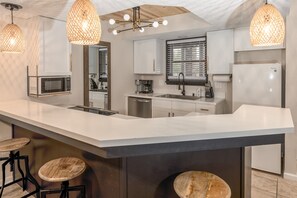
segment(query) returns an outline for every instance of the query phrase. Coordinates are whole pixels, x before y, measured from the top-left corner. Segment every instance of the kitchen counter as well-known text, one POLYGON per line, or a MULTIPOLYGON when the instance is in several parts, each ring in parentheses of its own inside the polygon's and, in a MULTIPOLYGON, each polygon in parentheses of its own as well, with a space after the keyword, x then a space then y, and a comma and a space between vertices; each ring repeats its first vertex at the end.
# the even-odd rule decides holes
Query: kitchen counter
POLYGON ((218 98, 209 98, 201 97, 200 99, 194 100, 176 99, 160 97, 157 96, 164 95, 164 92, 163 94, 161 93, 142 94, 140 94, 132 93, 130 94, 126 94, 126 97, 130 97, 147 98, 152 99, 154 98, 162 100, 176 100, 184 102, 189 102, 203 104, 211 104, 215 105, 219 103, 224 101, 226 99, 218 98))
MULTIPOLYGON (((85 172, 79 177, 74 179, 73 183, 82 183, 86 185, 87 197, 102 197, 125 198, 162 198, 166 197, 178 198, 172 187, 173 180, 179 173, 189 170, 201 170, 211 172, 219 176, 229 184, 232 192, 232 197, 240 198, 249 197, 250 187, 250 156, 245 148, 253 145, 278 144, 284 145, 285 133, 294 132, 294 127, 289 109, 246 105, 241 106, 235 113, 226 115, 206 115, 168 118, 138 119, 125 119, 126 117, 103 116, 24 100, 13 101, 0 103, 0 120, 12 124, 12 132, 14 138, 26 137, 31 139, 31 143, 22 149, 22 154, 28 155, 33 164, 30 172, 38 179, 38 169, 46 162, 52 159, 65 156, 73 156, 84 160, 88 166, 85 172)), ((52 187, 58 188, 60 184, 52 184, 52 187)))
POLYGON ((289 109, 258 106, 244 105, 237 110, 234 114, 185 117, 147 119, 134 119, 128 120, 98 115, 72 110, 50 105, 23 100, 16 100, 18 101, 4 102, 0 103, 0 116, 21 121, 37 127, 44 128, 52 132, 66 137, 70 137, 83 142, 87 142, 92 145, 100 148, 125 146, 174 142, 181 142, 186 141, 227 138, 235 137, 256 136, 276 134, 282 134, 294 131, 294 127, 289 109))

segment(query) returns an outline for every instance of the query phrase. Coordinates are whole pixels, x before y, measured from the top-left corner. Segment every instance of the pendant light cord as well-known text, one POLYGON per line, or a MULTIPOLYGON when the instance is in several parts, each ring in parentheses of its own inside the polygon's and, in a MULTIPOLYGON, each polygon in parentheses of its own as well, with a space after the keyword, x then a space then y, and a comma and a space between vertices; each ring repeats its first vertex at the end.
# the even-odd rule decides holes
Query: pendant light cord
POLYGON ((13 8, 9 9, 11 10, 11 18, 12 24, 14 24, 13 17, 13 8))

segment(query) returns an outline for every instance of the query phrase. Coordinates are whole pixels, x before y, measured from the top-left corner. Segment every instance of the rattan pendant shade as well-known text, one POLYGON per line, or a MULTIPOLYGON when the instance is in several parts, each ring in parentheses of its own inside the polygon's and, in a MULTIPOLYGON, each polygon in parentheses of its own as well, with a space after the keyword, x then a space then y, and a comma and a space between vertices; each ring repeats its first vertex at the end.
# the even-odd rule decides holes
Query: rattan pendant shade
POLYGON ((94 6, 90 1, 91 0, 76 0, 68 14, 66 26, 68 39, 70 43, 81 45, 91 45, 98 44, 100 40, 101 34, 101 25, 99 17, 96 10, 94 6))
POLYGON ((3 29, 0 36, 1 52, 6 53, 19 53, 23 52, 25 47, 24 40, 24 36, 21 29, 16 25, 14 24, 7 24, 3 29))
POLYGON ((251 44, 254 46, 270 46, 282 44, 284 42, 285 34, 285 23, 283 18, 281 14, 277 9, 276 7, 271 4, 265 4, 265 5, 258 9, 251 22, 250 28, 250 32, 251 44))

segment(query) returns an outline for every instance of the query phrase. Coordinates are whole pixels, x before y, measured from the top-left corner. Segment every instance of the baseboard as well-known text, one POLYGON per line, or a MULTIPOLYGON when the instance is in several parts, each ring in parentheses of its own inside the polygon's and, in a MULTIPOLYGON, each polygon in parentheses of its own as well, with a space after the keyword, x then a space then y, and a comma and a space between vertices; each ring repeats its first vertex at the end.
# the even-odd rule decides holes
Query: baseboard
POLYGON ((287 179, 297 181, 297 174, 287 173, 285 171, 284 176, 284 178, 287 179))

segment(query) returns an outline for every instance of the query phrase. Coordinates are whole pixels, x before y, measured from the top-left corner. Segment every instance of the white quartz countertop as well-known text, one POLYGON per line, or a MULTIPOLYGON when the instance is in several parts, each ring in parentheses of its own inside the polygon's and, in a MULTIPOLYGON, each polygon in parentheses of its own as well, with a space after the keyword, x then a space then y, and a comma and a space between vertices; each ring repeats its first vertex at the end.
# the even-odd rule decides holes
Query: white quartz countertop
POLYGON ((196 100, 186 100, 182 99, 168 98, 159 97, 157 96, 164 95, 164 92, 163 94, 161 93, 141 94, 132 93, 130 94, 126 94, 126 97, 130 97, 145 98, 151 99, 166 100, 176 100, 184 102, 188 102, 195 103, 204 104, 215 105, 219 103, 224 101, 226 99, 218 98, 208 98, 202 97, 196 100))
POLYGON ((15 100, 17 101, 4 102, 0 103, 0 115, 27 123, 53 132, 68 137, 102 148, 132 145, 155 144, 160 143, 179 142, 199 140, 209 140, 214 139, 269 135, 289 133, 294 131, 294 127, 290 110, 288 109, 259 106, 243 105, 233 114, 190 116, 182 117, 141 119, 123 119, 84 112, 25 100, 15 100))

